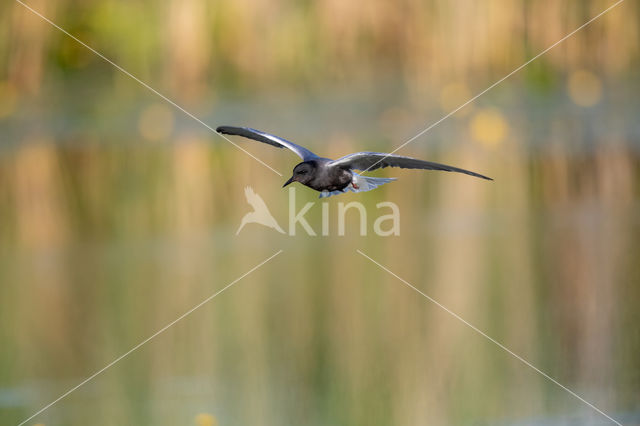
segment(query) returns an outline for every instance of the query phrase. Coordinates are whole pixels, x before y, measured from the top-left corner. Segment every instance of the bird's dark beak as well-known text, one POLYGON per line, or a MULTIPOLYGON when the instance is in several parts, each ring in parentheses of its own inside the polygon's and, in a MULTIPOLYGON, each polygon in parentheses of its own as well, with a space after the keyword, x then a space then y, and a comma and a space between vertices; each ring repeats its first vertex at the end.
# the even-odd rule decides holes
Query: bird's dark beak
POLYGON ((294 179, 293 176, 288 180, 287 180, 283 186, 283 188, 292 183, 293 181, 294 183, 294 179))

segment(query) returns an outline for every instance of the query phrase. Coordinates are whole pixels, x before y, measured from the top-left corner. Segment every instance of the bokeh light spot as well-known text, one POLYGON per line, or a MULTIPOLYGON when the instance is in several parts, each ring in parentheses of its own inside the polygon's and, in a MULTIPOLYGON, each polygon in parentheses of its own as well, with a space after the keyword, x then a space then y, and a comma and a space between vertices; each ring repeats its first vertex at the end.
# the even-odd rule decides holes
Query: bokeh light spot
POLYGON ((600 101, 602 94, 602 84, 599 78, 592 72, 584 70, 576 70, 569 76, 568 85, 568 92, 573 102, 579 106, 588 107, 595 105, 600 101))
MULTIPOLYGON (((470 99, 472 96, 467 86, 461 83, 452 83, 443 87, 440 94, 440 105, 443 111, 449 113, 459 107, 470 99)), ((468 114, 472 107, 469 105, 463 108, 454 115, 462 116, 468 114)))
POLYGON ((218 424, 214 416, 211 415, 207 413, 201 413, 196 416, 195 421, 197 426, 215 426, 218 424))
POLYGON ((172 134, 174 123, 174 118, 172 110, 167 105, 161 104, 153 104, 145 109, 141 114, 138 123, 138 128, 141 136, 150 141, 159 141, 167 138, 172 134))
POLYGON ((492 108, 487 108, 481 110, 474 115, 470 123, 470 131, 472 137, 483 145, 489 147, 496 146, 502 142, 508 133, 508 124, 504 116, 499 110, 492 108))

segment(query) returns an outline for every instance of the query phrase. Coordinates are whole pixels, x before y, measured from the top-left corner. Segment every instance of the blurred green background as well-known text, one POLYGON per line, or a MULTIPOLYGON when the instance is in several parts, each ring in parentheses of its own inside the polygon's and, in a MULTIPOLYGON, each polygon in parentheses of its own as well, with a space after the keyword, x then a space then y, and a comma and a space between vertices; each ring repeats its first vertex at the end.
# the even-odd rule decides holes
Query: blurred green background
MULTIPOLYGON (((401 178, 373 192, 329 198, 331 237, 286 236, 253 224, 234 236, 242 217, 249 209, 242 189, 250 184, 286 228, 289 194, 280 188, 298 159, 292 154, 247 140, 234 140, 286 176, 276 175, 15 2, 0 3, 0 424, 16 424, 281 248, 279 256, 33 420, 28 424, 171 425, 357 425, 612 424, 606 419, 354 252, 360 249, 624 424, 640 424, 640 102, 640 6, 628 0, 397 153, 448 163, 494 177, 491 183, 448 173, 387 170, 374 174, 401 178), (347 236, 336 236, 337 203, 354 200, 368 206, 370 231, 378 202, 391 200, 401 208, 401 234, 396 237, 359 236, 356 214, 349 217, 347 236)), ((30 0, 28 4, 209 124, 249 125, 298 142, 333 158, 359 150, 390 151, 610 5, 613 1, 331 0, 304 1, 108 0, 98 1, 30 0)), ((318 232, 321 208, 315 191, 297 188, 298 205, 316 201, 308 220, 318 232)))

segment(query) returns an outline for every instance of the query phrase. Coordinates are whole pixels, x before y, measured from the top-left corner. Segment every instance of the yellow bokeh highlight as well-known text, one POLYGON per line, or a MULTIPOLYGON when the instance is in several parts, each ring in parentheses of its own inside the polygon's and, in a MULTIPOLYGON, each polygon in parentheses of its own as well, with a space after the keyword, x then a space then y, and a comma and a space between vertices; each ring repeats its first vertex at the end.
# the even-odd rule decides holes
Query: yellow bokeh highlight
POLYGON ((577 70, 570 75, 568 81, 568 89, 569 95, 574 103, 580 106, 587 107, 593 106, 600 101, 602 94, 602 84, 599 78, 592 72, 584 70, 577 70))
MULTIPOLYGON (((449 113, 459 107, 472 98, 472 96, 467 86, 461 83, 450 83, 443 87, 440 94, 440 106, 444 112, 449 113)), ((462 116, 467 114, 471 110, 471 106, 467 105, 455 114, 462 116)))
POLYGON ((173 131, 174 123, 174 118, 173 111, 166 104, 153 104, 146 108, 141 114, 138 121, 138 129, 142 137, 150 141, 160 141, 169 137, 173 131))
POLYGON ((0 82, 0 118, 6 117, 10 115, 14 112, 18 96, 16 91, 14 87, 10 83, 5 81, 6 82, 0 82))
POLYGON ((215 417, 210 414, 206 413, 200 413, 195 417, 195 421, 197 426, 216 426, 219 424, 218 423, 215 417))
POLYGON ((504 116, 499 110, 492 108, 488 108, 478 111, 472 118, 470 124, 470 131, 472 138, 487 147, 493 147, 498 145, 503 142, 509 131, 509 126, 504 116))

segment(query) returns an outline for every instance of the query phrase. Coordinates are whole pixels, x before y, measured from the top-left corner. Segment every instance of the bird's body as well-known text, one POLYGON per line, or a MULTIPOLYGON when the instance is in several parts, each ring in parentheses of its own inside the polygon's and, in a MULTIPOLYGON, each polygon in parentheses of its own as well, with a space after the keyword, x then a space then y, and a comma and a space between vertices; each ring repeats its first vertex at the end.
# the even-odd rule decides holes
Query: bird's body
POLYGON ((332 160, 324 158, 320 158, 300 163, 294 167, 300 169, 307 166, 311 171, 310 176, 313 178, 303 183, 303 184, 319 192, 326 191, 332 192, 335 191, 342 191, 353 182, 353 174, 350 170, 342 168, 336 168, 328 167, 332 160))
POLYGON ((474 172, 438 163, 420 160, 414 158, 375 152, 360 152, 348 155, 337 160, 320 157, 309 150, 301 146, 276 136, 250 128, 226 126, 221 126, 216 129, 218 133, 241 136, 258 141, 280 148, 287 148, 296 153, 303 161, 294 167, 292 176, 283 186, 296 181, 317 191, 321 192, 320 198, 351 191, 356 192, 362 192, 371 190, 385 183, 391 182, 396 179, 370 177, 359 175, 354 170, 368 171, 386 167, 392 167, 447 171, 461 173, 488 180, 492 179, 474 172))

